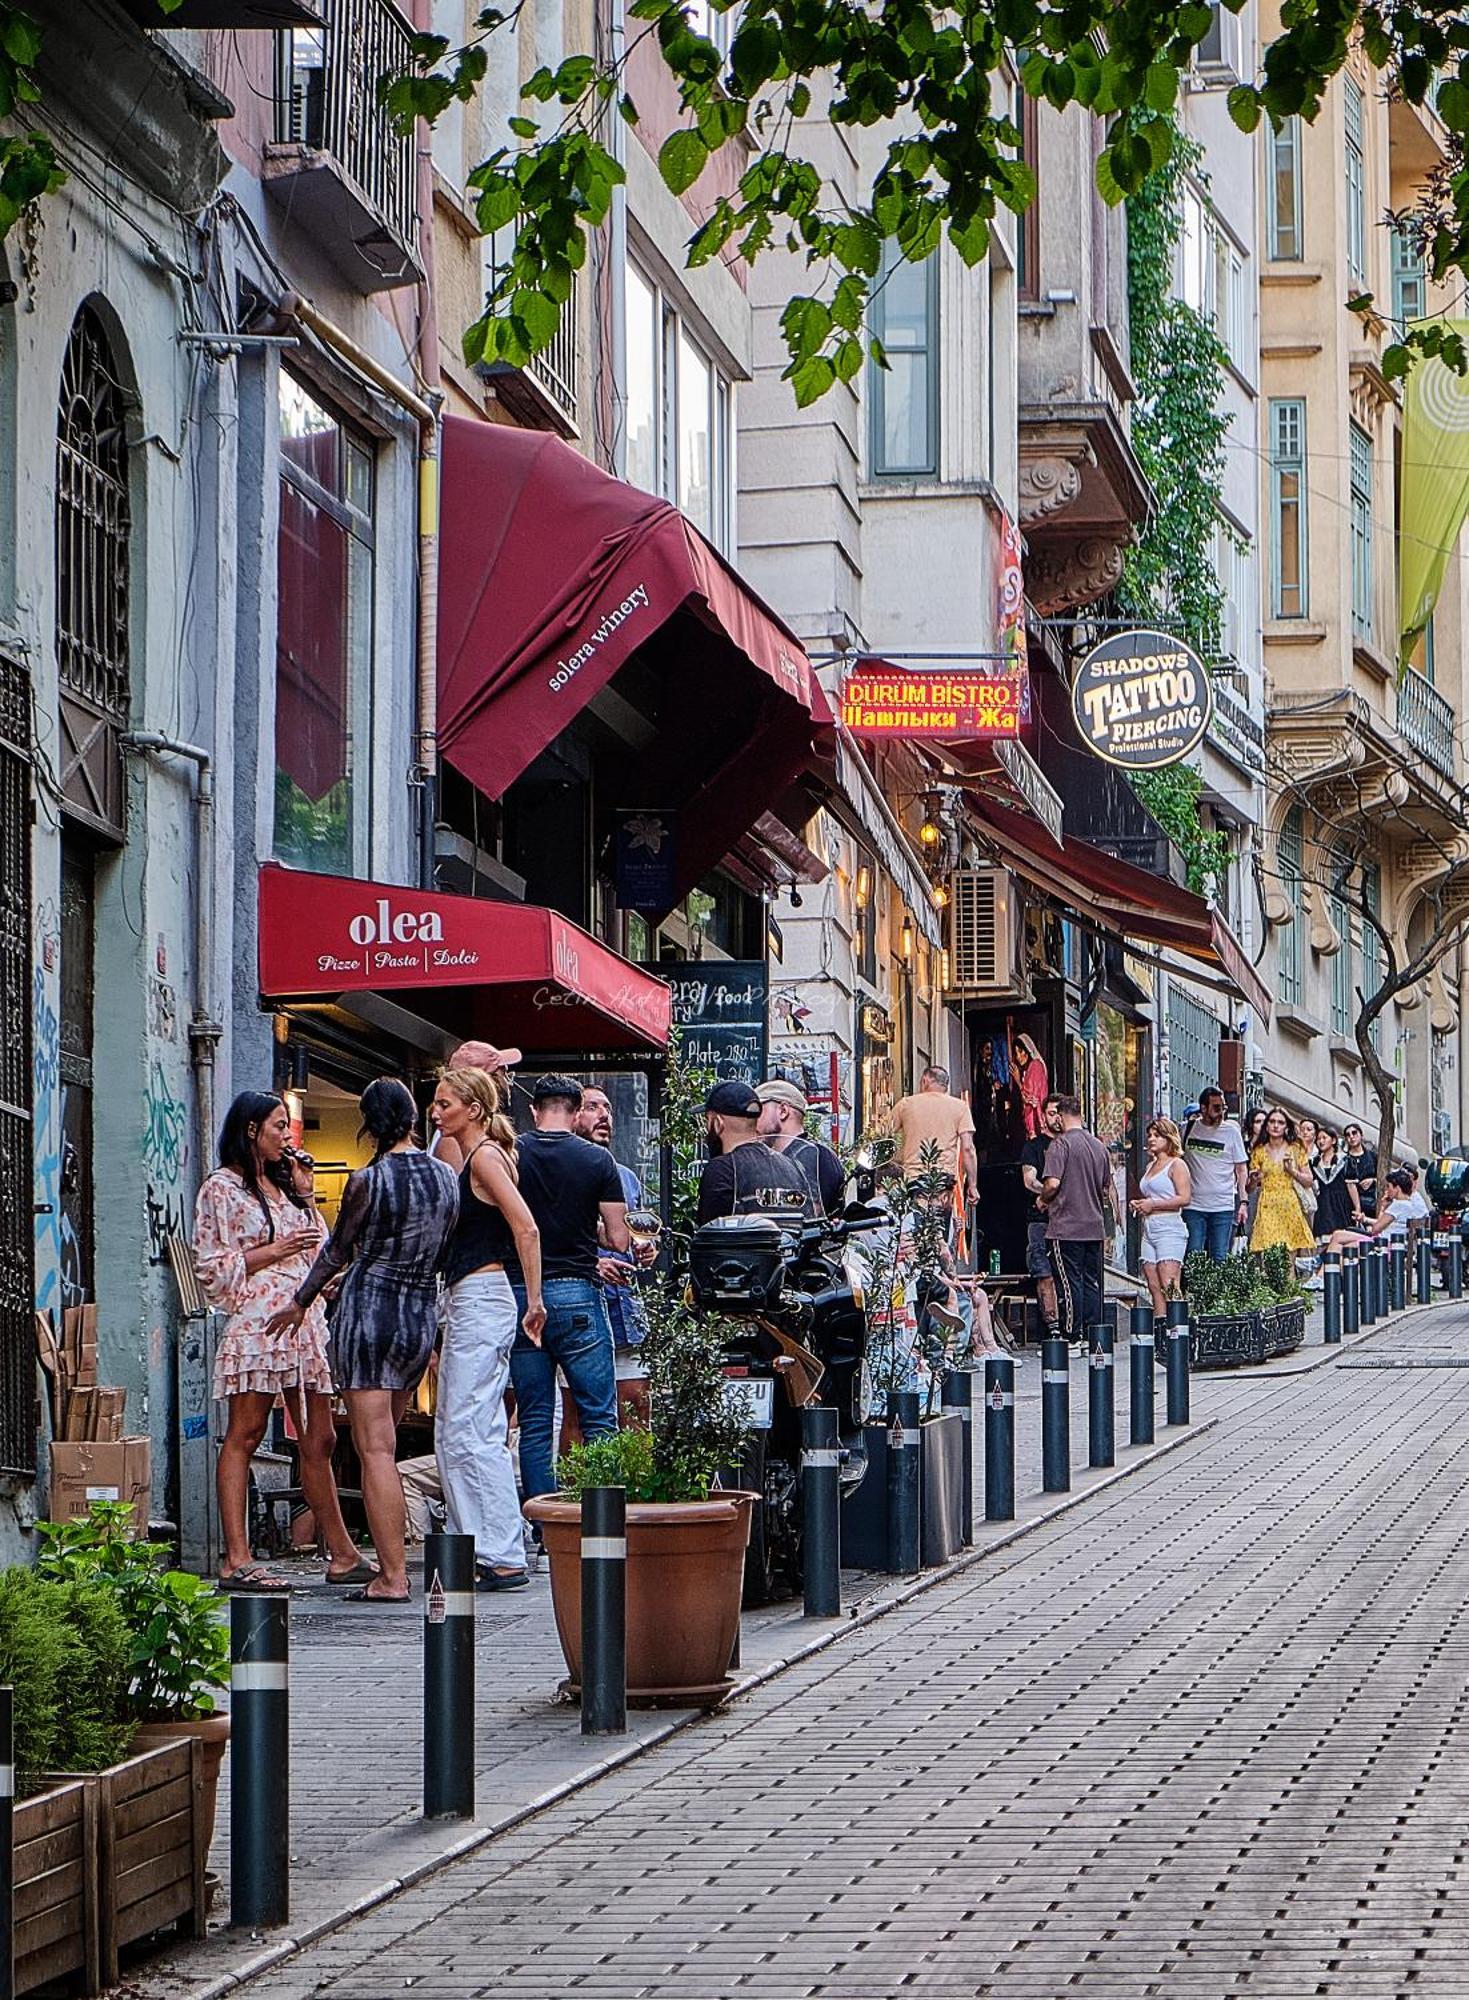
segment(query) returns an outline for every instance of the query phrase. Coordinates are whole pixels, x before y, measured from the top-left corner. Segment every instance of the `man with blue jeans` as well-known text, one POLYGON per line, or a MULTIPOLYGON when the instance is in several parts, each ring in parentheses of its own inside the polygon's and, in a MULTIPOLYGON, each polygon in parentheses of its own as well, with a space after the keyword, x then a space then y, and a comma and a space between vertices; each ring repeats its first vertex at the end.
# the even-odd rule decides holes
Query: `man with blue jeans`
MULTIPOLYGON (((630 1248, 624 1190, 610 1152, 578 1136, 573 1126, 582 1100, 581 1087, 568 1077, 540 1077, 531 1093, 536 1129, 518 1140, 519 1189, 541 1233, 542 1294, 547 1316, 539 1348, 517 1332, 509 1364, 519 1417, 521 1482, 527 1498, 555 1490, 553 1435, 556 1371, 561 1370, 586 1441, 614 1434, 618 1428, 613 1339, 597 1267, 602 1248, 625 1252, 630 1248)), ((517 1270, 509 1273, 522 1313, 526 1296, 517 1270)))
POLYGON ((1188 1253, 1205 1250, 1212 1261, 1222 1263, 1228 1258, 1235 1227, 1243 1225, 1247 1211, 1246 1198, 1247 1156, 1239 1126, 1227 1116, 1227 1104, 1223 1091, 1216 1086, 1200 1092, 1198 1115, 1187 1124, 1184 1134, 1184 1158, 1191 1179, 1192 1199, 1182 1213, 1188 1232, 1188 1253))

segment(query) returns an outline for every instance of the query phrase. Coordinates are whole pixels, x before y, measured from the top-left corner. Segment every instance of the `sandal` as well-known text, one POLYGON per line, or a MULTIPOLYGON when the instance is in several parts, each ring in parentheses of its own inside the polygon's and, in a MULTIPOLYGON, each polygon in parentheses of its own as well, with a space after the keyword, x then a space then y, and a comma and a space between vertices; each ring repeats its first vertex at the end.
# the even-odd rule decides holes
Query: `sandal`
POLYGON ((378 1566, 359 1556, 350 1569, 335 1574, 330 1567, 326 1570, 325 1581, 333 1586, 367 1584, 374 1580, 380 1573, 378 1566))
POLYGON ((272 1571, 264 1563, 252 1563, 224 1573, 216 1580, 222 1591, 263 1594, 290 1594, 292 1587, 290 1580, 272 1571))
POLYGON ((359 1589, 349 1590, 342 1601, 356 1603, 379 1604, 401 1604, 411 1601, 412 1594, 411 1589, 400 1595, 391 1595, 373 1592, 368 1585, 359 1589))

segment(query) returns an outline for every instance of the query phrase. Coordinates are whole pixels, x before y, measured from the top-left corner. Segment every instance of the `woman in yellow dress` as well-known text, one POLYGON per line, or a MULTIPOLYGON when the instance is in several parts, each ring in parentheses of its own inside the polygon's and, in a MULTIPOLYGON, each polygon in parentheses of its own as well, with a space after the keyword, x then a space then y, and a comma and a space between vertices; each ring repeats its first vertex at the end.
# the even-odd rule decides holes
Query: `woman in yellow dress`
POLYGON ((1311 1190, 1313 1185, 1306 1157, 1286 1113, 1278 1108, 1269 1112, 1260 1142, 1251 1154, 1249 1186, 1259 1192, 1249 1249, 1258 1253, 1280 1243, 1297 1253, 1315 1250, 1314 1232, 1304 1212, 1297 1190, 1311 1190))

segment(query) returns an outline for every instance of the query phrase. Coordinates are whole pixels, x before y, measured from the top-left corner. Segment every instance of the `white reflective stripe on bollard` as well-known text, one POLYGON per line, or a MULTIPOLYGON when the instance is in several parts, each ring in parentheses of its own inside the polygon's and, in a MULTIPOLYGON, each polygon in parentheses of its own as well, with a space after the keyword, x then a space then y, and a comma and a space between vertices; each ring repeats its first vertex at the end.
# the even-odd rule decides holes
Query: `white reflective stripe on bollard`
POLYGON ((985 1399, 989 1409, 1000 1410, 1014 1405, 1014 1392, 997 1389, 988 1393, 985 1399))
POLYGON ((14 1766, 10 1764, 0 1764, 0 1799, 12 1798, 14 1794, 14 1766))
POLYGON ((1043 1370, 1041 1377, 1043 1384, 1064 1384, 1070 1381, 1069 1371, 1063 1370, 1043 1370))
POLYGON ((836 1448, 807 1448, 802 1450, 801 1461, 803 1467, 816 1468, 839 1468, 841 1461, 841 1451, 836 1448))
POLYGON ((627 1547, 625 1537, 584 1537, 579 1544, 582 1560, 625 1560, 627 1547))
POLYGON ((1106 1350, 1098 1348, 1091 1350, 1089 1358, 1089 1366, 1094 1370, 1103 1370, 1114 1366, 1114 1356, 1106 1350))
POLYGON ((232 1693, 245 1693, 267 1691, 286 1691, 288 1686, 288 1667, 285 1661, 236 1663, 232 1666, 230 1684, 232 1693))
POLYGON ((474 1617, 476 1608, 475 1593, 463 1591, 445 1591, 440 1588, 431 1598, 425 1598, 425 1622, 436 1623, 446 1617, 474 1617))

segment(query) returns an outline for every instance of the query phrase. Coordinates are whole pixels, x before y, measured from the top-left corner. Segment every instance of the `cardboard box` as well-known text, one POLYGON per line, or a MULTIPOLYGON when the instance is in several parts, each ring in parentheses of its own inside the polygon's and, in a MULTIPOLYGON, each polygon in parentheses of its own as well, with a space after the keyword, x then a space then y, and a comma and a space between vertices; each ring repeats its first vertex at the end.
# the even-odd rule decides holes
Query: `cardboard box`
POLYGON ((151 1441, 146 1437, 130 1437, 111 1442, 85 1441, 54 1441, 50 1447, 50 1519, 59 1522, 85 1517, 93 1501, 126 1501, 134 1506, 133 1533, 139 1539, 147 1533, 151 1483, 151 1441))

